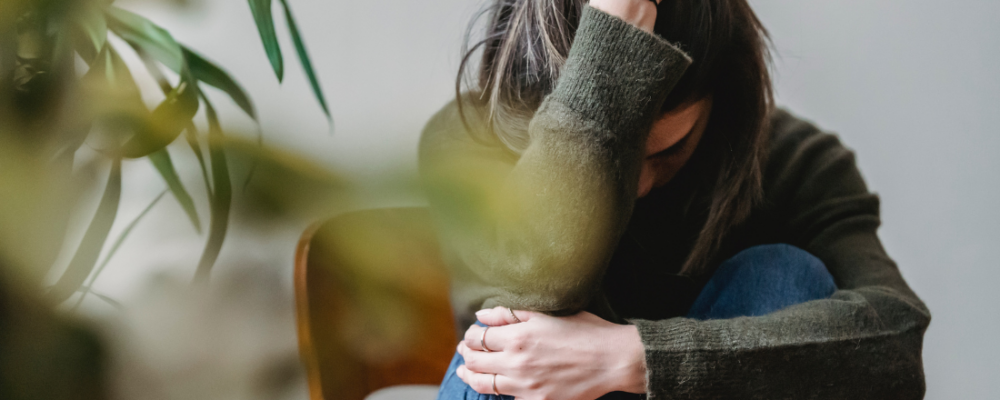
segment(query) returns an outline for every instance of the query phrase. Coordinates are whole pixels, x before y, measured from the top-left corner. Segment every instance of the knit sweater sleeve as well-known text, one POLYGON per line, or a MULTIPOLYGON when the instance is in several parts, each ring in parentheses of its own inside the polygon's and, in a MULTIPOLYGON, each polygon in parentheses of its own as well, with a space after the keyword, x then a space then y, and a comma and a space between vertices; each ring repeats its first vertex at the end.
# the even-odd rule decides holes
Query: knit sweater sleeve
POLYGON ((921 355, 923 335, 931 319, 927 308, 905 283, 895 263, 888 257, 875 232, 880 224, 878 196, 869 192, 855 164, 853 153, 842 146, 837 138, 801 121, 785 118, 779 122, 783 134, 776 137, 768 169, 768 202, 778 211, 781 240, 803 248, 824 262, 839 289, 828 299, 807 302, 763 316, 703 321, 681 318, 654 321, 630 320, 637 327, 644 345, 647 365, 647 388, 649 399, 700 399, 719 398, 764 399, 806 398, 819 399, 922 399, 925 389, 921 355))
POLYGON ((623 20, 587 5, 583 10, 573 43, 554 90, 546 96, 526 127, 531 144, 517 157, 496 146, 483 144, 483 117, 470 103, 464 107, 472 133, 461 122, 454 102, 434 115, 422 132, 419 156, 420 175, 430 203, 447 264, 452 268, 452 300, 458 314, 495 305, 567 315, 583 309, 594 293, 634 204, 642 151, 656 111, 691 62, 688 56, 670 43, 623 20))

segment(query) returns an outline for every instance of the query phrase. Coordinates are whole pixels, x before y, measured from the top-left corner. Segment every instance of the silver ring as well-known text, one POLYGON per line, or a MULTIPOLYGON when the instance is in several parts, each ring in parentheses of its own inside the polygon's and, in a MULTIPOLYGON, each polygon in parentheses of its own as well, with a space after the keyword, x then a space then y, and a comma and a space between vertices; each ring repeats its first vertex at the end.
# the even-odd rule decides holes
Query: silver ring
POLYGON ((516 315, 511 308, 507 308, 515 323, 520 323, 522 322, 516 315))
POLYGON ((494 392, 497 397, 502 396, 498 391, 496 385, 496 380, 497 374, 494 373, 493 375, 492 382, 492 387, 494 392))
POLYGON ((485 341, 487 331, 491 327, 487 326, 486 326, 482 334, 481 339, 481 345, 485 352, 494 352, 488 348, 485 341))

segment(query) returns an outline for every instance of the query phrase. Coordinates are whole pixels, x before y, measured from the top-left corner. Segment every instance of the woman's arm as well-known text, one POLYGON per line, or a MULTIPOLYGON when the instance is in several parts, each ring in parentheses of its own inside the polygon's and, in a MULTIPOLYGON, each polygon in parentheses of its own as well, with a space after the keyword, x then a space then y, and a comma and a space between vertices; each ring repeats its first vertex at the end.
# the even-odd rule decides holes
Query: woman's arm
MULTIPOLYGON (((840 288, 831 298, 803 303, 765 316, 703 321, 681 318, 653 321, 637 319, 630 325, 615 325, 586 313, 568 317, 551 317, 516 310, 522 325, 501 308, 478 316, 480 321, 491 326, 487 342, 494 353, 481 352, 482 327, 471 326, 459 348, 466 362, 457 375, 480 393, 492 393, 492 374, 498 373, 497 386, 506 393, 522 398, 590 398, 614 390, 648 394, 651 399, 664 398, 713 399, 717 398, 760 399, 810 398, 819 399, 922 399, 925 390, 921 356, 922 339, 930 318, 927 308, 904 282, 895 264, 886 255, 875 232, 879 224, 878 197, 869 193, 855 165, 853 156, 837 139, 783 113, 776 129, 786 132, 776 140, 768 175, 768 201, 780 211, 758 217, 780 226, 779 240, 804 248, 824 262, 840 288)), ((759 228, 754 234, 770 236, 759 228)))
POLYGON ((712 398, 921 399, 925 390, 921 354, 923 335, 931 319, 927 308, 905 283, 895 263, 887 256, 875 232, 880 224, 878 197, 869 192, 855 164, 853 153, 842 146, 836 137, 786 115, 778 121, 776 129, 783 132, 774 143, 768 170, 768 201, 784 216, 778 224, 784 241, 804 249, 823 261, 839 287, 831 298, 803 303, 765 316, 705 321, 677 318, 658 321, 632 320, 644 344, 649 398, 712 398))
MULTIPOLYGON (((584 7, 573 45, 554 90, 544 100, 528 125, 530 144, 519 158, 475 141, 461 123, 454 102, 435 115, 423 130, 420 148, 420 171, 456 286, 452 302, 476 308, 500 305, 567 315, 582 309, 589 301, 632 210, 643 149, 655 112, 691 62, 687 55, 658 36, 589 5, 584 7)), ((603 3, 629 3, 649 7, 653 3, 637 0, 616 0, 603 3)), ((471 129, 483 129, 482 118, 469 118, 471 129)), ((472 106, 465 107, 470 117, 478 116, 472 106)))

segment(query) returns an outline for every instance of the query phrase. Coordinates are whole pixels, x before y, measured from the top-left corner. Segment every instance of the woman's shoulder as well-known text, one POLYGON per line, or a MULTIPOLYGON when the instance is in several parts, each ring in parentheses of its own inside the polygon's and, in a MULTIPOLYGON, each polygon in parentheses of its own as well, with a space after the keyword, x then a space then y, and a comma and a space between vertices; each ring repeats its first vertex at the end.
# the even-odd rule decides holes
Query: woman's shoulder
POLYGON ((839 138, 834 134, 819 128, 815 123, 784 108, 775 108, 771 114, 769 122, 770 132, 770 146, 772 155, 776 152, 792 150, 812 141, 829 141, 832 146, 835 142, 842 147, 839 138))
POLYGON ((785 109, 776 108, 770 119, 771 139, 765 174, 764 185, 766 196, 774 200, 781 198, 788 200, 793 197, 800 201, 832 195, 868 195, 869 191, 856 164, 855 153, 841 141, 838 135, 821 129, 812 122, 785 109))

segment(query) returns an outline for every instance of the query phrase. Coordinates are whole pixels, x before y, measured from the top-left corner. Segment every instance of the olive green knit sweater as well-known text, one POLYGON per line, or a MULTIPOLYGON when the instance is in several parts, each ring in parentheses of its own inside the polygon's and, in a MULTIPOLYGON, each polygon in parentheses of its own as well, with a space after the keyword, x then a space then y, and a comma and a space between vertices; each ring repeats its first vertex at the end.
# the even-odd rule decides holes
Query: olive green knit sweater
MULTIPOLYGON (((673 44, 590 6, 585 6, 573 45, 555 89, 544 100, 527 127, 531 144, 517 157, 484 135, 484 116, 469 103, 464 103, 469 133, 453 100, 427 123, 420 142, 420 168, 452 278, 452 302, 460 331, 475 322, 474 311, 497 305, 564 315, 587 309, 613 322, 636 324, 645 349, 648 397, 658 399, 681 398, 921 398, 925 392, 921 356, 923 334, 931 318, 926 307, 908 287, 875 235, 879 222, 879 199, 868 191, 851 154, 836 138, 779 110, 772 117, 771 149, 765 175, 765 201, 723 241, 718 261, 756 244, 787 242, 810 252, 825 263, 840 289, 829 299, 807 302, 765 316, 705 321, 679 318, 707 277, 695 277, 687 291, 656 283, 659 276, 676 273, 684 258, 657 255, 687 255, 703 221, 697 202, 660 201, 653 193, 637 203, 636 188, 645 142, 656 111, 692 61, 673 44), (630 248, 619 243, 624 234, 642 235, 669 238, 646 246, 654 263, 641 269, 626 261, 630 248), (637 284, 614 290, 606 282, 626 275, 637 284), (673 221, 639 229, 636 220, 673 221), (657 207, 672 217, 655 219, 657 207)), ((690 184, 691 166, 665 187, 656 189, 689 199, 698 197, 690 184)))

